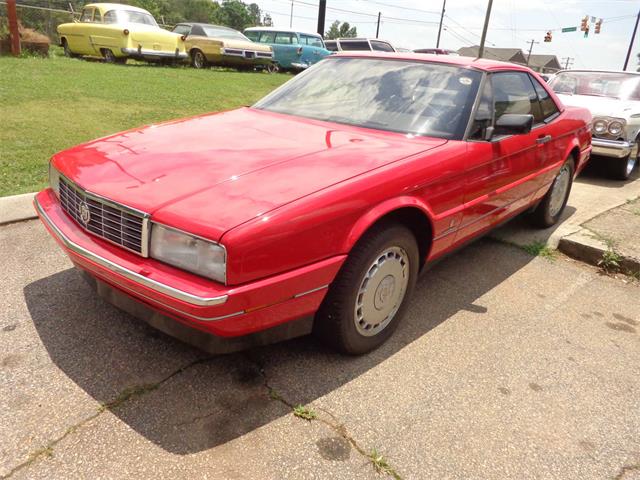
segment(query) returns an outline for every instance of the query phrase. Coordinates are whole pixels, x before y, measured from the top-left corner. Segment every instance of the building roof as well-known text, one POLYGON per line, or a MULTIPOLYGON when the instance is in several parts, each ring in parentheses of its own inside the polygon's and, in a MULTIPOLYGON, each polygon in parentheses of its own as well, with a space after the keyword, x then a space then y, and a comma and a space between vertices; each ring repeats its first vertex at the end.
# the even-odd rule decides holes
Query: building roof
POLYGON ((528 63, 530 67, 535 68, 539 68, 543 67, 546 68, 559 70, 562 68, 557 57, 554 55, 531 54, 528 63))
MULTIPOLYGON (((505 48, 485 47, 483 59, 484 58, 501 61, 517 63, 526 65, 526 57, 521 49, 517 48, 505 48)), ((474 57, 478 57, 479 46, 474 46, 470 47, 463 47, 458 50, 458 52, 461 56, 474 57)))

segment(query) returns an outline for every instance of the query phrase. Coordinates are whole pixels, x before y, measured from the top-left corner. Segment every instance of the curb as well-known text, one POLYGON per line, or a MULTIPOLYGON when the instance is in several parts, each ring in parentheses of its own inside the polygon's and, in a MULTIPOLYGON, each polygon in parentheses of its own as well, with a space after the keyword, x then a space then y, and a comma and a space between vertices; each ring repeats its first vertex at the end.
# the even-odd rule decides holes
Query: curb
MULTIPOLYGON (((577 260, 596 266, 600 266, 599 263, 607 251, 611 251, 611 248, 603 241, 594 237, 589 231, 584 228, 577 232, 560 239, 558 249, 565 254, 577 260)), ((640 259, 630 256, 626 256, 617 252, 620 257, 619 263, 621 272, 640 272, 640 259)))
POLYGON ((37 218, 37 215, 33 206, 33 200, 36 192, 24 194, 4 197, 0 197, 0 226, 8 224, 37 218))

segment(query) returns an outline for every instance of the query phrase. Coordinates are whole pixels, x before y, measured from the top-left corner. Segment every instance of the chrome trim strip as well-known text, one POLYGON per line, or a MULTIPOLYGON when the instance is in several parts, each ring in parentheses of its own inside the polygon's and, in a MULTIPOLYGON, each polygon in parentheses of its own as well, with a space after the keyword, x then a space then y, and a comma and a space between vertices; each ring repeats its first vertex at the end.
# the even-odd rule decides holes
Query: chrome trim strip
POLYGON ((121 48, 121 52, 128 55, 137 56, 142 56, 167 58, 184 59, 188 58, 188 54, 183 52, 175 53, 166 52, 151 50, 140 50, 133 48, 121 48))
POLYGON ((329 287, 329 285, 328 284, 303 292, 299 293, 294 295, 293 298, 297 298, 316 292, 325 289, 329 287))
POLYGON ((200 297, 148 278, 119 265, 105 258, 93 253, 70 240, 51 220, 46 214, 36 197, 34 202, 39 215, 42 219, 61 242, 70 250, 79 255, 129 279, 146 287, 175 299, 186 302, 193 305, 204 306, 212 306, 224 304, 228 300, 228 295, 223 295, 215 297, 200 297))

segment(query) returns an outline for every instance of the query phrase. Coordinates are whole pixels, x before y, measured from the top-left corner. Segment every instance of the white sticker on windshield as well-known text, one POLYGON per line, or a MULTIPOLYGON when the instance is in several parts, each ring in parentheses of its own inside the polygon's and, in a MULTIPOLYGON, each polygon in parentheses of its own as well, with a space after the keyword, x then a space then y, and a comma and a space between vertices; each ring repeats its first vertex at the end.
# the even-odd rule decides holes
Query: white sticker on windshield
POLYGON ((459 81, 462 85, 466 85, 467 86, 472 84, 472 79, 468 77, 461 77, 460 79, 459 77, 459 81))

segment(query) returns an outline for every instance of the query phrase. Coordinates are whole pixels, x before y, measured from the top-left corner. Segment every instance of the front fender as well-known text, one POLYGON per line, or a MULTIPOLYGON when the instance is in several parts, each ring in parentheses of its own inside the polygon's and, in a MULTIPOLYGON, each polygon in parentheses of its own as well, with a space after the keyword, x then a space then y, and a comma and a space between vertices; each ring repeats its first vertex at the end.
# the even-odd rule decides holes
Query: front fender
POLYGON ((346 238, 343 247, 341 251, 348 253, 351 249, 367 230, 382 218, 387 215, 403 208, 413 208, 419 210, 426 218, 429 223, 432 233, 434 230, 434 225, 433 221, 434 215, 428 205, 418 198, 411 196, 403 196, 390 199, 378 204, 369 210, 356 221, 346 238))

